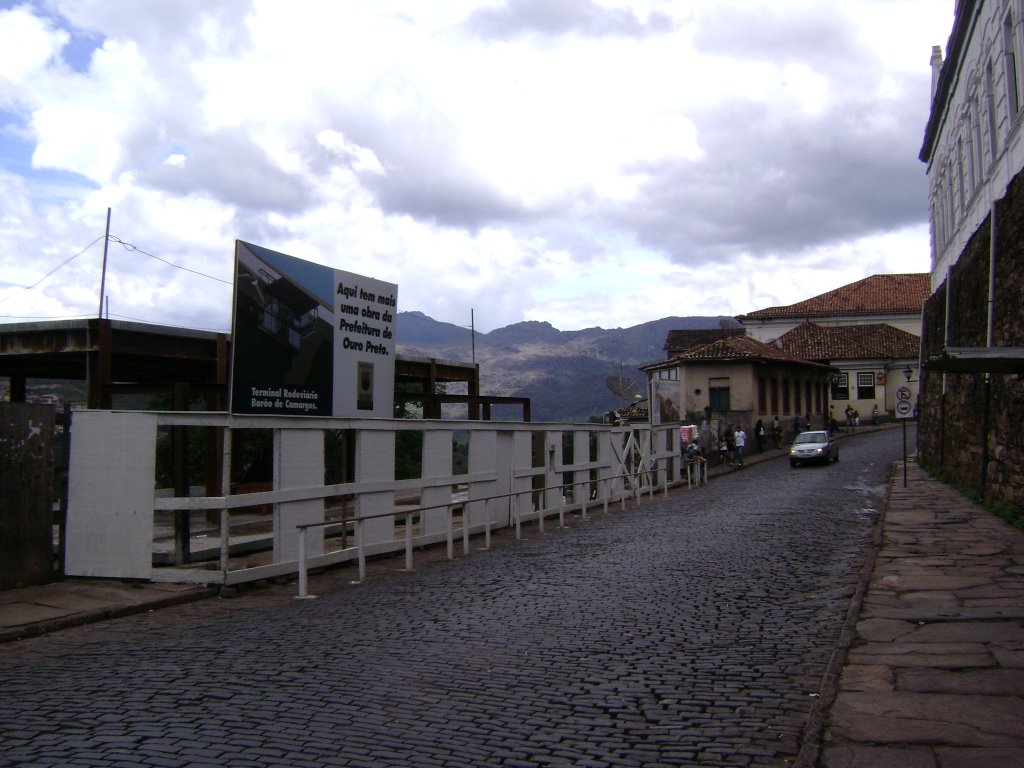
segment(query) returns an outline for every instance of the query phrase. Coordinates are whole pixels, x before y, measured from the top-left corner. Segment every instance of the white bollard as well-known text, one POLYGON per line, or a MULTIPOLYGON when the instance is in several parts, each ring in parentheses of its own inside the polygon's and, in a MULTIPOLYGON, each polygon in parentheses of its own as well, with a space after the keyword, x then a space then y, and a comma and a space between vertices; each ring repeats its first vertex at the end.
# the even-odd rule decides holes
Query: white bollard
POLYGON ((306 560, 306 546, 307 532, 308 528, 303 527, 299 527, 298 548, 298 583, 299 593, 295 599, 308 599, 313 598, 316 596, 308 594, 308 584, 306 560))
POLYGON ((405 553, 406 571, 413 571, 413 553, 412 516, 412 512, 406 512, 405 517, 405 553))
POLYGON ((447 505, 446 510, 447 514, 446 531, 447 557, 451 561, 454 557, 453 526, 453 509, 452 505, 447 505))
POLYGON ((358 576, 360 582, 364 582, 366 578, 366 560, 364 544, 364 536, 363 523, 362 519, 356 519, 356 534, 358 554, 358 576))

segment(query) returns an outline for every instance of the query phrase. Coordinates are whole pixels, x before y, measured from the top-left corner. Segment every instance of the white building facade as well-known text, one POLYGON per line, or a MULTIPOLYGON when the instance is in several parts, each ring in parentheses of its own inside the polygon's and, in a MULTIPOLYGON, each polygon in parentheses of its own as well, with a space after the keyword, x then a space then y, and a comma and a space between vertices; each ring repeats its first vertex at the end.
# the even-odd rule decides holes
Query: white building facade
POLYGON ((933 49, 931 109, 919 158, 927 166, 932 244, 931 295, 924 304, 917 460, 956 483, 973 489, 979 497, 1013 513, 1024 509, 1024 353, 1024 135, 1024 87, 1024 0, 959 0, 944 62, 938 49, 933 49))
POLYGON ((1024 0, 957 0, 955 27, 947 45, 947 60, 943 61, 940 47, 932 48, 932 112, 920 157, 928 166, 931 237, 931 289, 936 291, 972 235, 988 215, 994 201, 1004 196, 1008 184, 1024 164, 1024 136, 1021 115, 1024 104, 1024 0))

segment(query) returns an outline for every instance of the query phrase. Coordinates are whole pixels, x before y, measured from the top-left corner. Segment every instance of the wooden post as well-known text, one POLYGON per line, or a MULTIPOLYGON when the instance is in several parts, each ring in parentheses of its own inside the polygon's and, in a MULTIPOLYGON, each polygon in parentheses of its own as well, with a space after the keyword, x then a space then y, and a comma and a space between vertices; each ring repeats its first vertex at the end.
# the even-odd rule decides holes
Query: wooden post
POLYGON ((53 462, 52 447, 55 411, 52 406, 17 403, 0 403, 0 589, 42 584, 53 581, 53 543, 52 536, 53 462))
MULTIPOLYGON (((172 435, 172 473, 175 497, 186 497, 190 495, 189 490, 188 436, 186 427, 180 425, 171 427, 172 435)), ((180 565, 190 563, 190 512, 186 510, 179 510, 174 512, 175 563, 180 565)), ((173 393, 173 410, 183 411, 188 409, 188 382, 175 382, 173 393)))

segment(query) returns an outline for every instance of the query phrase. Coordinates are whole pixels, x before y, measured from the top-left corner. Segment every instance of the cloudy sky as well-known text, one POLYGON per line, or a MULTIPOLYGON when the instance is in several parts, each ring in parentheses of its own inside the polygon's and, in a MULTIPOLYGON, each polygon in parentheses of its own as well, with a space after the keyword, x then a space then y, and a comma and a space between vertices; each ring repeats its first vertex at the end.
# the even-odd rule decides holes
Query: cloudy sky
POLYGON ((953 0, 330 0, 0 0, 0 322, 92 316, 98 313, 106 211, 112 208, 106 289, 110 317, 228 331, 235 238, 399 285, 399 310, 418 310, 440 320, 487 330, 523 320, 545 320, 562 329, 626 327, 670 315, 732 315, 798 301, 875 273, 929 271, 925 168, 917 159, 928 113, 931 45, 945 45, 953 22, 953 0))

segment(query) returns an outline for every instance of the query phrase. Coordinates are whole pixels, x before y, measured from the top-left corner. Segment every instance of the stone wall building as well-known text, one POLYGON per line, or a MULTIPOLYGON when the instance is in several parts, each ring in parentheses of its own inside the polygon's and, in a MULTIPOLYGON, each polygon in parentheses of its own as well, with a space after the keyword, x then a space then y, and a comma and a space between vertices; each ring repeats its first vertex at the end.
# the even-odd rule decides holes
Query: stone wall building
POLYGON ((932 246, 931 295, 925 306, 922 345, 924 364, 920 385, 919 457, 925 465, 942 471, 953 482, 974 488, 983 497, 1019 510, 1024 509, 1024 338, 1024 144, 1024 59, 1024 6, 1017 0, 958 0, 945 62, 937 46, 932 53, 932 105, 919 158, 927 165, 932 246))

